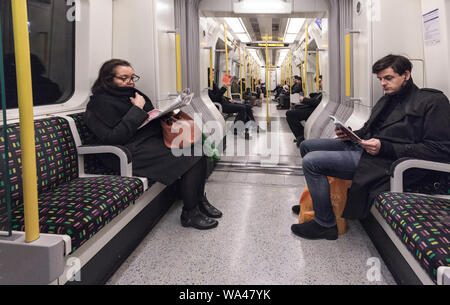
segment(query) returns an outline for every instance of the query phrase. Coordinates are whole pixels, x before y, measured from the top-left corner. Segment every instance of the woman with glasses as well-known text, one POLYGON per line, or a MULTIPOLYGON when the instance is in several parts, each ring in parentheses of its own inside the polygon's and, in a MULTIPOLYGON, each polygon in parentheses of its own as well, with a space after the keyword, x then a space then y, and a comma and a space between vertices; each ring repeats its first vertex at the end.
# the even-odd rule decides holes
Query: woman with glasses
POLYGON ((219 224, 214 218, 220 218, 222 213, 208 202, 204 192, 206 177, 206 158, 202 156, 174 156, 169 148, 164 145, 162 131, 159 120, 153 120, 143 127, 139 128, 142 123, 148 118, 148 112, 154 109, 150 99, 144 94, 135 88, 135 84, 139 79, 128 61, 113 59, 104 63, 100 70, 99 75, 92 88, 92 95, 86 109, 85 118, 85 123, 95 136, 92 142, 110 145, 124 145, 132 154, 133 175, 140 176, 169 185, 178 182, 183 205, 181 220, 182 226, 200 229, 210 229, 215 227, 219 224))

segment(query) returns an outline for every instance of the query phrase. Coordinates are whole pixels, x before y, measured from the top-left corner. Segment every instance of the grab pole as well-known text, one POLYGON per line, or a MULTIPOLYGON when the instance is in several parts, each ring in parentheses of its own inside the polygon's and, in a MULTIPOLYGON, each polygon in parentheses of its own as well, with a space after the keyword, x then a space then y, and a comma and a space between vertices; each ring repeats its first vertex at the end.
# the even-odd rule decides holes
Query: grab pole
POLYGON ((17 83, 18 99, 20 122, 20 140, 22 155, 23 196, 24 204, 25 232, 25 241, 29 243, 35 241, 40 237, 39 228, 38 196, 37 191, 37 180, 34 125, 33 114, 33 100, 31 70, 27 7, 27 0, 12 0, 12 7, 15 53, 17 83))

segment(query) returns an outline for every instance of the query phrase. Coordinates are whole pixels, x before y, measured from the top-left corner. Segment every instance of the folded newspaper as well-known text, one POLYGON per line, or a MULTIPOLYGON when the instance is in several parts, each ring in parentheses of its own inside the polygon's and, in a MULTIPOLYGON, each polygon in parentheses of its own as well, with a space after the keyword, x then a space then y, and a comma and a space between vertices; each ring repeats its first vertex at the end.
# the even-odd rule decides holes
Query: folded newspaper
POLYGON ((356 143, 360 143, 362 140, 360 137, 356 135, 353 131, 346 127, 345 126, 344 124, 335 117, 331 115, 329 117, 333 120, 336 127, 338 128, 348 136, 351 140, 352 141, 356 143))
POLYGON ((182 91, 173 102, 164 109, 160 110, 161 109, 155 109, 148 112, 148 118, 138 127, 141 128, 147 124, 151 121, 162 117, 168 114, 173 111, 181 108, 190 104, 195 93, 191 93, 189 88, 187 88, 182 91))

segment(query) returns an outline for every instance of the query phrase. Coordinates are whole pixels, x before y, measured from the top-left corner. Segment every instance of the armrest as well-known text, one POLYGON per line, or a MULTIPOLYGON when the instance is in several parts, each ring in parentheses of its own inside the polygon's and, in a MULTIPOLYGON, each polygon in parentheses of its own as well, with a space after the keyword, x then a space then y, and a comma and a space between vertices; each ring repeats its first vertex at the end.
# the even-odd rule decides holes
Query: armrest
POLYGON ((402 158, 393 163, 391 167, 391 173, 390 186, 392 192, 403 192, 403 174, 407 169, 414 168, 418 168, 438 171, 443 172, 450 172, 450 163, 443 163, 439 162, 416 159, 408 158, 402 158))
MULTIPOLYGON (((79 155, 94 154, 111 153, 116 155, 120 160, 120 176, 132 177, 132 168, 131 155, 129 151, 125 147, 121 146, 99 145, 82 145, 77 147, 78 153, 79 155)), ((83 166, 83 173, 84 171, 84 165, 80 161, 80 166, 83 166)))
POLYGON ((220 113, 223 113, 223 109, 221 104, 216 102, 214 102, 214 104, 218 109, 220 113))
POLYGON ((444 266, 442 266, 438 268, 437 273, 437 285, 450 285, 450 267, 444 266))

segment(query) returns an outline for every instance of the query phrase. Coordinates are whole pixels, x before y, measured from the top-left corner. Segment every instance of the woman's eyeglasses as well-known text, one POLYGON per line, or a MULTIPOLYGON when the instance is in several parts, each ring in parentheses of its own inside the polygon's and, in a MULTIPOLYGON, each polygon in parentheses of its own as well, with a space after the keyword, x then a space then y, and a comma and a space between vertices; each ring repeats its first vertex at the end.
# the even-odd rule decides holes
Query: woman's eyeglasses
POLYGON ((116 78, 120 80, 125 83, 134 82, 134 83, 138 81, 141 78, 137 75, 134 75, 130 77, 128 76, 114 76, 114 78, 116 78))

